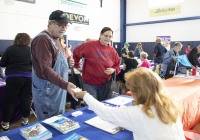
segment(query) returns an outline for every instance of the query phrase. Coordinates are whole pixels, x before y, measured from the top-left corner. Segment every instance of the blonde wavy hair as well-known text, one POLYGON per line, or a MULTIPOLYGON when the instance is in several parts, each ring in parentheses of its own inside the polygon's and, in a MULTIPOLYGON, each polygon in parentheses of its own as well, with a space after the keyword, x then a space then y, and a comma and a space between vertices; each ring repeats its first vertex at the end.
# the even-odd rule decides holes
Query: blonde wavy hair
POLYGON ((142 104, 143 105, 142 110, 149 118, 153 118, 155 117, 151 108, 153 106, 155 106, 159 119, 165 124, 175 123, 179 114, 179 111, 177 106, 173 100, 168 96, 167 95, 164 89, 163 82, 161 78, 155 73, 151 70, 146 68, 141 67, 134 70, 125 74, 126 86, 132 93, 136 105, 142 104))

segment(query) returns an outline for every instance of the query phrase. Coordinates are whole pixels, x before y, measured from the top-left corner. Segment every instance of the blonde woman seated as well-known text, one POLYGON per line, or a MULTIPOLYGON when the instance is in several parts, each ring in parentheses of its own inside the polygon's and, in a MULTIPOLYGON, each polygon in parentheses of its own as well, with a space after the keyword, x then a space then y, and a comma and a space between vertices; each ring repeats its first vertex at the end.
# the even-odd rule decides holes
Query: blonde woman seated
POLYGON ((141 52, 140 55, 141 63, 142 61, 141 65, 137 66, 139 67, 143 67, 150 68, 151 66, 151 65, 148 59, 147 60, 148 54, 145 52, 141 52))
POLYGON ((163 83, 162 79, 155 73, 151 70, 146 68, 138 68, 133 71, 129 72, 125 74, 126 84, 127 87, 131 92, 134 99, 133 102, 134 106, 122 107, 112 107, 106 106, 102 103, 98 101, 94 98, 88 93, 84 91, 76 93, 76 97, 83 98, 86 103, 89 107, 92 110, 102 119, 108 121, 113 124, 123 127, 128 130, 133 132, 134 140, 185 140, 182 123, 179 114, 179 109, 176 105, 174 101, 166 94, 163 83))

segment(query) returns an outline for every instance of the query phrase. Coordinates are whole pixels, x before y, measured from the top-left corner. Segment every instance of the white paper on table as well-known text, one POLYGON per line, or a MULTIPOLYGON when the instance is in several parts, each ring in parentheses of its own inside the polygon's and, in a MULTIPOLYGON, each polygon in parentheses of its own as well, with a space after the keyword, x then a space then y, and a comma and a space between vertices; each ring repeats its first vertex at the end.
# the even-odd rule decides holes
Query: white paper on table
POLYGON ((0 86, 5 86, 6 84, 6 82, 0 81, 0 86))
POLYGON ((130 98, 118 96, 116 97, 105 101, 105 102, 115 105, 121 105, 119 106, 124 105, 128 103, 132 102, 133 98, 130 98))
POLYGON ((86 121, 85 122, 85 123, 100 129, 109 133, 114 134, 121 130, 121 127, 117 126, 113 124, 103 120, 100 118, 98 117, 100 116, 95 116, 97 117, 94 117, 86 121))

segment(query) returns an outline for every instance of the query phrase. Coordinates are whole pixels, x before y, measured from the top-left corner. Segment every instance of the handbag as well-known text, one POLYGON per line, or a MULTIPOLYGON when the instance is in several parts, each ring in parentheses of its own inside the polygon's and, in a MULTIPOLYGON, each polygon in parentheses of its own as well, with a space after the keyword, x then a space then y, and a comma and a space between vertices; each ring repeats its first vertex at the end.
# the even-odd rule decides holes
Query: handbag
POLYGON ((104 87, 103 85, 103 90, 101 96, 100 101, 105 100, 109 98, 115 97, 120 95, 121 94, 121 90, 122 86, 123 83, 118 83, 116 80, 116 73, 112 74, 111 78, 105 82, 104 87))
POLYGON ((175 63, 173 59, 172 59, 167 67, 167 68, 164 78, 165 76, 165 79, 171 78, 172 77, 176 74, 178 73, 178 69, 176 67, 176 62, 175 63), (175 67, 176 68, 176 72, 175 69, 175 67))

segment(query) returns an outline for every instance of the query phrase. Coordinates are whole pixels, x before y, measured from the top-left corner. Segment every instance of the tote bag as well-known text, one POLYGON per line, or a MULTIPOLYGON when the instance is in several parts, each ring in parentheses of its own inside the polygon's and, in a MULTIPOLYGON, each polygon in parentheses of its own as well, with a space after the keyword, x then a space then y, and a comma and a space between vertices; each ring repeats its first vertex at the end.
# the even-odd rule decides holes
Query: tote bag
POLYGON ((117 95, 121 94, 121 88, 123 83, 120 83, 116 82, 116 75, 115 73, 111 76, 110 80, 107 80, 104 85, 103 90, 101 97, 100 101, 101 99, 101 101, 104 100, 105 100, 112 97, 119 96, 117 95))
POLYGON ((172 59, 167 67, 167 68, 164 78, 165 76, 165 79, 171 78, 172 77, 176 74, 178 73, 178 69, 177 67, 175 71, 176 63, 176 61, 175 63, 173 59, 172 59))

